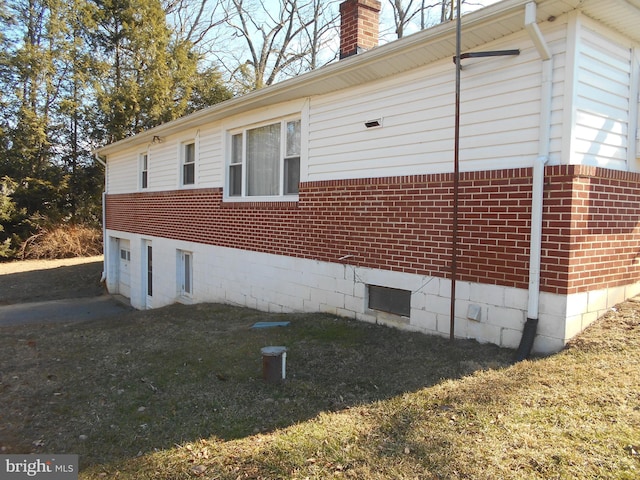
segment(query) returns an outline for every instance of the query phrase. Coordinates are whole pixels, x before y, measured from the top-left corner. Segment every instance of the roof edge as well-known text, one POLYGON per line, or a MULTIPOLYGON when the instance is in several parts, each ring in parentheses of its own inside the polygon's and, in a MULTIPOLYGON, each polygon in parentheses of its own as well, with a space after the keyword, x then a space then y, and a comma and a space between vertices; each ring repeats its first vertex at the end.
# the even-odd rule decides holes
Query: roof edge
MULTIPOLYGON (((449 37, 454 37, 456 32, 456 21, 450 21, 385 44, 363 53, 346 58, 293 78, 287 79, 270 86, 222 102, 162 124, 116 142, 94 149, 94 153, 103 156, 120 149, 143 145, 150 142, 154 136, 166 136, 182 129, 196 127, 207 121, 213 121, 259 107, 294 99, 304 95, 294 95, 290 98, 285 98, 285 92, 295 90, 300 91, 327 78, 372 64, 394 56, 401 52, 406 52, 430 42, 449 37)), ((503 17, 524 11, 525 5, 534 0, 504 0, 462 16, 462 27, 479 27, 486 23, 493 23, 503 17)), ((581 0, 566 0, 575 9, 581 0)), ((552 0, 537 0, 537 4, 545 4, 552 0)), ((380 74, 382 78, 391 74, 380 74)))

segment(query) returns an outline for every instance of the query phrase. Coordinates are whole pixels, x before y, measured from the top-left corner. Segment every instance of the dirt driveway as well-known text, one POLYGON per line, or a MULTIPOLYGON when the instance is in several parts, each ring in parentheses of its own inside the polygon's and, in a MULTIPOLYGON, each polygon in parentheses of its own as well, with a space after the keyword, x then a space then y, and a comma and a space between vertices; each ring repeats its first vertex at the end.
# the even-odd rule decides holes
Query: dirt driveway
POLYGON ((31 260, 20 262, 0 263, 0 326, 73 321, 82 321, 116 315, 129 309, 107 294, 100 282, 102 271, 102 256, 95 257, 55 260, 31 260))

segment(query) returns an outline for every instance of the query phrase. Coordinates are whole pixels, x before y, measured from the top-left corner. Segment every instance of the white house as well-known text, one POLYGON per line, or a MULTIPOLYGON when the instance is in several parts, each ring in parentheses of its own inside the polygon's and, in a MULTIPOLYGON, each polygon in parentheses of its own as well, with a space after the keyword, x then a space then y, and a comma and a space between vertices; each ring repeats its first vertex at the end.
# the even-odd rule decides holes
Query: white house
MULTIPOLYGON (((378 47, 377 32, 366 27, 377 19, 378 0, 348 0, 343 4, 342 59, 325 67, 214 106, 97 150, 106 165, 105 220, 105 277, 109 290, 127 296, 135 308, 154 308, 177 302, 220 302, 279 312, 323 312, 440 335, 450 335, 456 25, 449 22, 378 47)), ((460 165, 454 335, 514 348, 520 344, 525 324, 536 322, 534 352, 554 352, 613 305, 640 292, 640 165, 638 139, 640 61, 640 0, 505 0, 462 17, 462 53, 517 50, 519 54, 461 60, 460 165)))

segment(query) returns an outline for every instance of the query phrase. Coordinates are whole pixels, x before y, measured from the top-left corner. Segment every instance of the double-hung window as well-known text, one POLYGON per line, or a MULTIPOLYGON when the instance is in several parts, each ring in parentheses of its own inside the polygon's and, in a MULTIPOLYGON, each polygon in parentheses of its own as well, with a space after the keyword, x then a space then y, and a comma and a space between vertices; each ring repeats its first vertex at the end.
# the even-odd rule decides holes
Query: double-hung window
POLYGON ((230 157, 228 175, 228 196, 233 197, 297 195, 300 178, 301 127, 300 118, 284 120, 234 132, 231 135, 230 157))
POLYGON ((190 142, 182 144, 182 185, 191 185, 195 184, 195 156, 196 158, 195 149, 195 142, 190 142))
POLYGON ((148 186, 148 155, 149 154, 145 153, 140 155, 140 187, 145 190, 148 186))
POLYGON ((283 186, 285 195, 298 194, 298 190, 300 178, 300 165, 301 143, 301 120, 286 122, 286 144, 284 158, 284 181, 283 186))

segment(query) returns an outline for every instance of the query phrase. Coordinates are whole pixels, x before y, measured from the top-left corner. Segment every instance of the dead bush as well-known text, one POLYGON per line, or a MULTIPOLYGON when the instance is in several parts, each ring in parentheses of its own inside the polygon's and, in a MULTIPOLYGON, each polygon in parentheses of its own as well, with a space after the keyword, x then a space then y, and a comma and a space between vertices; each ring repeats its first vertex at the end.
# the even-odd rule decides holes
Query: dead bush
POLYGON ((79 257, 93 256, 102 254, 102 234, 101 230, 91 227, 80 225, 61 225, 48 228, 44 228, 38 233, 32 236, 23 243, 22 248, 22 259, 55 259, 79 257))

